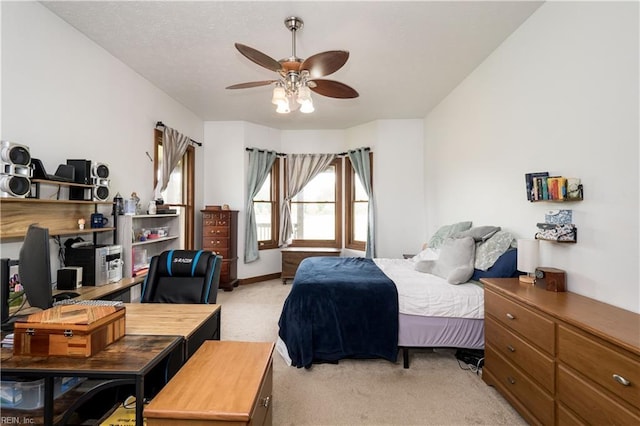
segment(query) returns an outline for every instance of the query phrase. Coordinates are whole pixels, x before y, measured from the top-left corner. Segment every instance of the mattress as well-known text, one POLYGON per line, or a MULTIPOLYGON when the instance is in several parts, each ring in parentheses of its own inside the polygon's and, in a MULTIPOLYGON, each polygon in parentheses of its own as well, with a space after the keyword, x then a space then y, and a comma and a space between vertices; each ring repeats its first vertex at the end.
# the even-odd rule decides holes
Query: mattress
POLYGON ((414 315, 418 316, 475 319, 484 319, 484 302, 483 289, 480 283, 472 282, 456 285, 452 285, 442 278, 430 274, 419 272, 414 269, 416 262, 412 259, 394 259, 378 258, 374 260, 376 264, 396 285, 398 294, 399 310, 400 314, 414 315))

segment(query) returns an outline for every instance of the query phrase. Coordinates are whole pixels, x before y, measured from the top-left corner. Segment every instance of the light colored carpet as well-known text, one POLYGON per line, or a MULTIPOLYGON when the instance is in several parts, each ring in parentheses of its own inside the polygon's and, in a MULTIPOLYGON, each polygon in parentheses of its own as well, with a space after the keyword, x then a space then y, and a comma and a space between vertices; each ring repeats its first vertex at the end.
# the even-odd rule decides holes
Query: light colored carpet
MULTIPOLYGON (((273 425, 521 425, 527 424, 509 404, 491 387, 487 386, 475 372, 461 369, 451 350, 445 349, 436 351, 426 350, 412 351, 410 369, 403 369, 401 354, 395 364, 385 360, 344 360, 337 364, 318 364, 309 369, 300 369, 288 366, 278 353, 274 351, 273 404, 273 425)), ((217 303, 222 304, 221 329, 222 340, 258 341, 276 341, 278 331, 278 321, 283 304, 291 286, 282 284, 280 279, 236 287, 233 292, 219 292, 217 303)))

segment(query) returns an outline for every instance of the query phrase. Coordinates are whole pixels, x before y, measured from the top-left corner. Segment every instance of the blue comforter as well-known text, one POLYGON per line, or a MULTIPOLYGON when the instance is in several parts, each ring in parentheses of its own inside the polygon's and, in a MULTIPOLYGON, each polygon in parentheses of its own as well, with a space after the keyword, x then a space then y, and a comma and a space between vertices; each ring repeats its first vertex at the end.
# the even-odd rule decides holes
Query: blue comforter
POLYGON ((333 362, 346 358, 382 358, 395 362, 397 358, 398 328, 398 297, 395 285, 375 264, 371 259, 343 257, 311 257, 303 260, 297 270, 290 293, 284 304, 279 323, 279 336, 285 343, 294 366, 309 368, 313 362, 333 362))

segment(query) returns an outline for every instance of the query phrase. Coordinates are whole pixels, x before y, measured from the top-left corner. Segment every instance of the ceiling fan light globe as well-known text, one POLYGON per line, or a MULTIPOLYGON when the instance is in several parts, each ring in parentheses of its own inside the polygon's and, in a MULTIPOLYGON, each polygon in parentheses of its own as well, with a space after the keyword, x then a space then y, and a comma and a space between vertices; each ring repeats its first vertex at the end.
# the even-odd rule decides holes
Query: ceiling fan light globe
POLYGON ((276 112, 282 114, 286 114, 290 112, 289 102, 285 97, 284 99, 278 102, 276 112))
POLYGON ((282 87, 275 87, 273 91, 272 99, 272 103, 276 105, 277 105, 281 102, 286 100, 286 93, 284 88, 282 87))
POLYGON ((307 114, 310 113, 314 112, 315 108, 314 110, 313 102, 309 99, 309 100, 302 103, 300 107, 300 112, 307 114))

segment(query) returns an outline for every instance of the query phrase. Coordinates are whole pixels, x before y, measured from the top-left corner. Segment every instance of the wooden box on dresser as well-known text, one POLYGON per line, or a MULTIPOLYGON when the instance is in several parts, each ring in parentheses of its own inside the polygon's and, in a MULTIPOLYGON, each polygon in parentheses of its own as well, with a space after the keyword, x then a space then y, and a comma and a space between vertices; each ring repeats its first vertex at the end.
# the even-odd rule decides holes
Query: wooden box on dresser
POLYGON ((600 424, 640 424, 640 315, 570 292, 553 292, 521 283, 516 279, 482 279, 485 291, 485 362, 482 375, 484 381, 498 390, 530 424, 559 425, 600 424))
POLYGON ((211 209, 207 208, 202 211, 202 249, 215 252, 223 257, 223 261, 220 279, 220 287, 226 291, 231 291, 238 285, 237 272, 237 229, 238 211, 234 210, 211 209))

